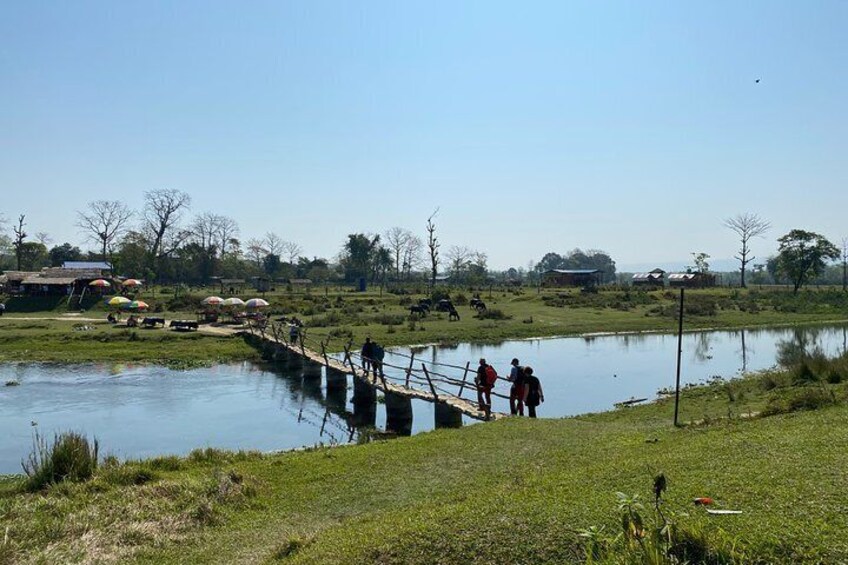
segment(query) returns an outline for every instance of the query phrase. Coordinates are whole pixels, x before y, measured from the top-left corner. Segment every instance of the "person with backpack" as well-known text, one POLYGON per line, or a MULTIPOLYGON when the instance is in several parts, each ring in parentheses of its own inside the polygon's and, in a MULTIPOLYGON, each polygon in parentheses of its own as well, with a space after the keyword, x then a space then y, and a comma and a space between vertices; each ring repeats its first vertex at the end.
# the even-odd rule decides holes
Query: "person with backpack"
POLYGON ((506 379, 512 383, 510 391, 510 396, 509 400, 510 406, 510 411, 512 415, 524 416, 524 390, 525 382, 524 367, 519 366, 519 360, 515 357, 511 362, 510 374, 506 379))
POLYGON ((497 374, 494 368, 486 362, 485 358, 480 359, 475 379, 475 383, 477 390, 479 409, 488 415, 491 410, 491 392, 497 379, 497 374))
POLYGON ((533 375, 533 369, 530 367, 525 367, 524 372, 525 377, 524 392, 524 402, 528 409, 528 416, 531 418, 536 418, 536 409, 540 404, 544 402, 544 394, 538 377, 533 375))
POLYGON ((376 382, 379 372, 379 377, 384 381, 383 365, 383 361, 385 353, 384 348, 376 342, 372 342, 372 356, 371 363, 374 375, 374 381, 376 382))

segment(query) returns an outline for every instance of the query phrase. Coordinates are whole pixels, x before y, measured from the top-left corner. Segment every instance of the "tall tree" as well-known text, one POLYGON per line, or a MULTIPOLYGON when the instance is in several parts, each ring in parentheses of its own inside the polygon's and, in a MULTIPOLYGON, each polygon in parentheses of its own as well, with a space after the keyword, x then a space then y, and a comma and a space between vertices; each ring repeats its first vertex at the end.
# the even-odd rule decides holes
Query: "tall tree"
POLYGON ((771 228, 771 224, 756 214, 745 212, 724 220, 723 225, 737 234, 740 239, 741 247, 735 258, 740 261, 741 283, 741 288, 746 288, 746 266, 757 257, 751 256, 750 240, 756 237, 760 237, 771 228))
POLYGON ((277 255, 279 257, 283 256, 285 241, 279 235, 273 232, 267 232, 263 241, 263 245, 269 254, 277 255))
POLYGON ((250 261, 257 267, 262 267, 263 258, 271 252, 265 247, 263 240, 252 238, 246 242, 246 258, 250 261))
POLYGON ((400 280, 401 269, 402 265, 402 260, 405 251, 412 237, 414 237, 412 233, 405 229, 400 227, 391 227, 384 235, 384 240, 388 249, 391 253, 392 257, 396 280, 400 280))
POLYGON ((103 261, 107 261, 112 251, 113 244, 127 232, 129 222, 135 213, 123 203, 118 201, 97 200, 89 203, 87 212, 77 211, 77 226, 86 234, 88 239, 98 243, 103 261))
POLYGON ((435 234, 436 226, 433 220, 439 211, 438 207, 427 220, 426 228, 428 234, 427 245, 429 253, 431 274, 430 281, 431 286, 435 284, 439 262, 439 249, 440 245, 437 237, 435 234))
POLYGON ((841 251, 832 243, 820 234, 803 230, 795 229, 778 239, 779 245, 777 260, 778 271, 787 277, 793 283, 793 292, 797 293, 800 288, 810 280, 823 272, 827 261, 839 259, 841 251))
POLYGON ((35 271, 48 265, 50 260, 46 246, 38 242, 32 241, 26 241, 21 244, 19 248, 21 266, 18 270, 35 271))
POLYGON ((189 233, 177 230, 183 213, 191 206, 191 198, 187 193, 174 189, 159 189, 145 192, 145 205, 143 227, 150 245, 149 253, 154 270, 158 270, 161 259, 169 255, 188 237, 189 233))
POLYGON ((13 227, 14 238, 13 242, 13 246, 15 250, 17 270, 21 271, 23 247, 25 240, 28 235, 25 231, 25 214, 20 214, 17 225, 13 227))
POLYGON ((701 251, 696 253, 692 253, 694 264, 694 271, 701 273, 709 273, 709 264, 708 259, 710 259, 710 255, 701 251))
POLYGON ((474 251, 466 246, 456 246, 454 245, 449 248, 446 253, 446 257, 448 261, 449 269, 452 277, 459 277, 467 270, 471 263, 472 256, 474 255, 474 251))
POLYGON ((59 267, 68 261, 77 261, 81 260, 83 255, 79 247, 73 246, 67 242, 61 245, 55 246, 49 250, 50 266, 59 267))
POLYGON ((844 237, 842 240, 841 261, 842 263, 842 288, 843 292, 848 291, 848 237, 844 237))
POLYGON ((413 270, 417 269, 420 265, 422 261, 423 243, 421 239, 417 236, 413 235, 408 241, 403 253, 402 266, 402 271, 405 278, 409 278, 413 270))
POLYGON ((303 252, 303 248, 298 244, 294 242, 288 241, 284 241, 282 246, 282 250, 283 256, 287 258, 288 262, 293 265, 295 265, 299 256, 303 252))
POLYGON ((219 221, 218 230, 218 248, 222 256, 238 248, 239 244, 238 238, 240 231, 238 224, 234 219, 226 216, 218 216, 219 221))
POLYGON ((375 235, 371 236, 359 233, 360 234, 350 234, 342 252, 341 263, 344 269, 346 281, 354 281, 361 277, 366 277, 375 275, 376 253, 379 248, 380 235, 375 235))

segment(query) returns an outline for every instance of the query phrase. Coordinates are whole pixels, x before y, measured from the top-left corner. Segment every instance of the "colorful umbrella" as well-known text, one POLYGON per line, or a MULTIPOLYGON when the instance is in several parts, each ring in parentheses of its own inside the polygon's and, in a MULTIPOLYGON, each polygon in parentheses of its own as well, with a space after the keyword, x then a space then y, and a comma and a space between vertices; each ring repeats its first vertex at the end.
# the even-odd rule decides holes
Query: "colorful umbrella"
POLYGON ((244 301, 236 297, 232 297, 224 300, 222 303, 223 306, 231 307, 234 306, 242 306, 246 303, 244 301))
POLYGON ((269 306, 269 303, 263 299, 259 298, 253 298, 244 303, 249 308, 258 308, 265 307, 269 306))
POLYGON ((143 301, 136 300, 130 302, 126 304, 125 308, 132 310, 145 310, 149 308, 149 305, 143 301))
POLYGON ((106 301, 107 305, 121 307, 132 302, 130 299, 122 296, 116 296, 106 301))
POLYGON ((90 286, 103 288, 112 286, 111 285, 111 283, 103 279, 97 279, 90 282, 89 285, 90 286))
POLYGON ((141 281, 137 279, 127 279, 122 283, 124 287, 136 287, 141 286, 143 285, 142 281, 141 281))
POLYGON ((224 301, 223 299, 217 296, 210 296, 204 299, 200 302, 204 305, 219 305, 223 303, 224 301))

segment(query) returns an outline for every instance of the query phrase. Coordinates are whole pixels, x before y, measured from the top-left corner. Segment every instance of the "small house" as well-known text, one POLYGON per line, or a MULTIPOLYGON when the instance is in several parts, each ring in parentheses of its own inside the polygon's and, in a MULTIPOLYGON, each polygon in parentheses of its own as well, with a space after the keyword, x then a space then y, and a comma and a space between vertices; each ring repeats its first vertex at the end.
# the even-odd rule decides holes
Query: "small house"
POLYGON ((542 286, 547 287, 594 287, 600 285, 602 276, 602 271, 597 269, 577 269, 573 270, 561 269, 552 269, 542 273, 542 286))
POLYGON ((673 273, 668 275, 669 286, 676 288, 701 288, 714 287, 716 283, 716 276, 710 273, 693 272, 689 273, 673 273))
POLYGON ((22 282, 31 276, 38 275, 40 272, 20 271, 6 271, 0 280, 3 290, 10 295, 23 294, 25 290, 22 282))
POLYGON ((76 268, 50 267, 36 273, 31 273, 20 283, 24 293, 30 295, 68 295, 81 294, 92 281, 103 278, 102 268, 76 268))
POLYGON ((663 288, 665 283, 665 271, 658 268, 646 273, 637 273, 632 276, 631 285, 635 287, 648 288, 663 288))

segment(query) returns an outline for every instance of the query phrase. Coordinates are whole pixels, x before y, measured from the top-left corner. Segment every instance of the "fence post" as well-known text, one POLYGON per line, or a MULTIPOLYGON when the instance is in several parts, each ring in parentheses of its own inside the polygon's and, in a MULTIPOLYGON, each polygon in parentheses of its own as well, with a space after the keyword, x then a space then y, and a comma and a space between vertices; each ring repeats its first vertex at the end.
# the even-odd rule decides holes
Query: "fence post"
POLYGON ((407 388, 409 387, 410 377, 412 372, 415 355, 414 351, 410 357, 410 361, 408 369, 406 371, 405 387, 407 388))
POLYGON ((467 376, 468 373, 470 368, 470 360, 466 365, 463 376, 462 383, 460 387, 459 392, 457 396, 461 398, 463 390, 464 390, 466 384, 467 376))
POLYGON ((351 348, 347 345, 343 345, 345 353, 344 358, 342 362, 343 365, 347 365, 349 364, 352 368, 353 366, 353 362, 351 358, 350 349, 351 348))
POLYGON ((426 377, 435 401, 438 401, 438 395, 430 377, 429 373, 424 363, 422 363, 422 367, 426 377))
POLYGON ((330 366, 329 360, 326 351, 325 343, 321 340, 321 352, 325 362, 325 366, 329 368, 330 366))

